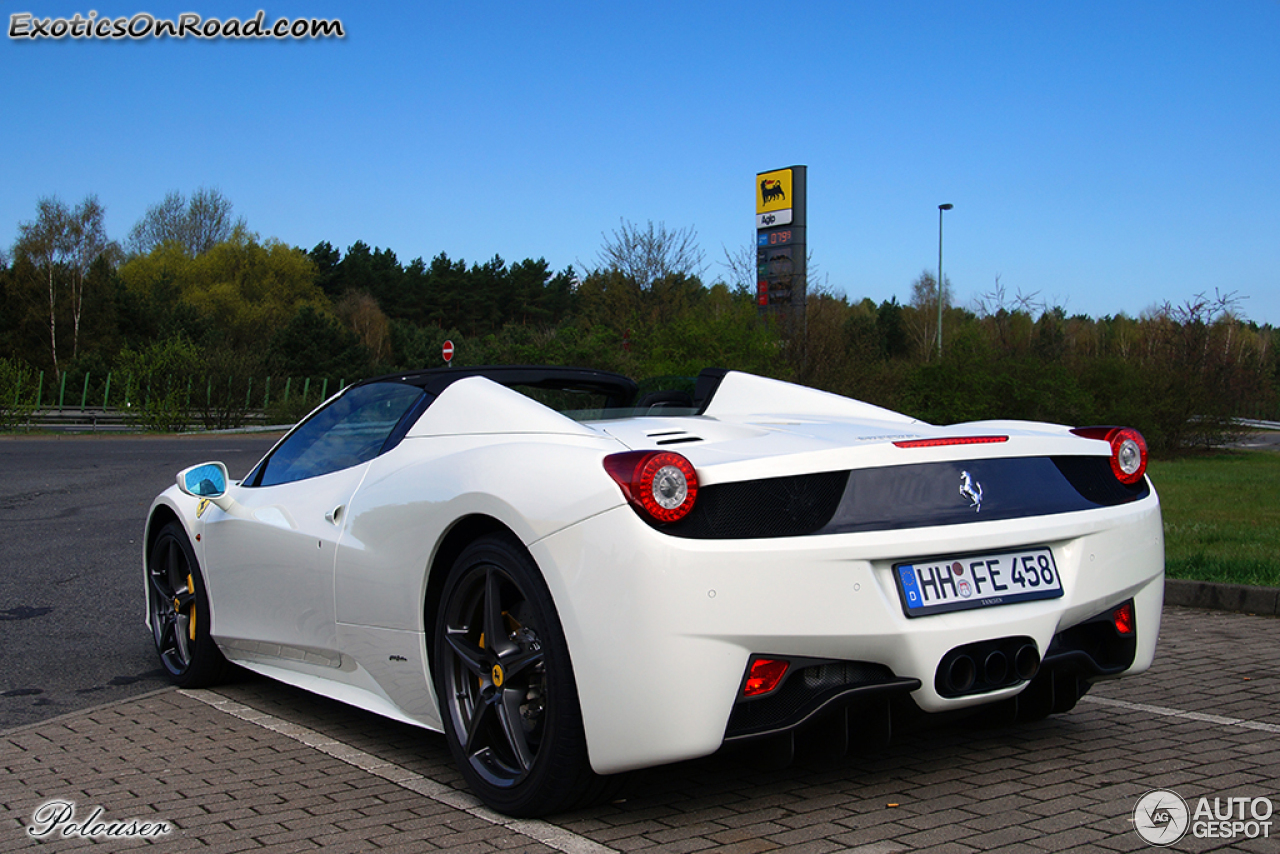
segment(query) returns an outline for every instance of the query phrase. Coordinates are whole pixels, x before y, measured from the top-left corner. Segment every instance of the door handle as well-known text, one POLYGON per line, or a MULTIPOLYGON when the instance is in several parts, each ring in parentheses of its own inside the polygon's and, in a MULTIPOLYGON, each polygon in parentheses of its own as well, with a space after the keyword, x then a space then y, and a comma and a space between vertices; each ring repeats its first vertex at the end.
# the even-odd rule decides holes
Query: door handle
POLYGON ((336 526, 336 525, 340 524, 345 505, 340 504, 326 514, 325 517, 326 521, 336 526))

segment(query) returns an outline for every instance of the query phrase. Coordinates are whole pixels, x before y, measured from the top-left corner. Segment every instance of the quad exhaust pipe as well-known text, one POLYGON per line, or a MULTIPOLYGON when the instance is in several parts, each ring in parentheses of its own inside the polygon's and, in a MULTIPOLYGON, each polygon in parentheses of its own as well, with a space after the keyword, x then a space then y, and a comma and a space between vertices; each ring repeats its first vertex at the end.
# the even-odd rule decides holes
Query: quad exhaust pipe
POLYGON ((1020 681, 1027 681, 1031 679, 1038 673, 1041 660, 1040 654, 1034 643, 1028 643, 1021 646, 1015 654, 1014 659, 1014 673, 1020 681))
POLYGON ((985 681, 989 684, 1002 684, 1008 675, 1009 669, 1009 661, 1007 656, 998 649, 988 654, 984 663, 984 673, 985 681))
POLYGON ((1039 669, 1041 658, 1034 640, 1026 637, 1011 637, 967 644, 949 651, 940 661, 935 678, 935 688, 942 697, 954 697, 981 693, 1017 685, 1033 678, 1039 669))
POLYGON ((967 655, 961 654, 954 657, 950 663, 947 673, 947 683, 951 690, 958 694, 968 693, 976 683, 977 668, 973 659, 967 655))

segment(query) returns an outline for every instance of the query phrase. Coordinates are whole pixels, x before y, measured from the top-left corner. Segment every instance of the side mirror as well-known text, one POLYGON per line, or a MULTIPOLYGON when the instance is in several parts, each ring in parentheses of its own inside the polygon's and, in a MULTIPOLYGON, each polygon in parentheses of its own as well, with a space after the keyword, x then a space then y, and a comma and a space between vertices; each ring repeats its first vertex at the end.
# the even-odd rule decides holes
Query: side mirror
POLYGON ((195 497, 213 499, 222 497, 226 492, 229 478, 226 466, 220 462, 210 462, 187 468, 177 474, 177 485, 182 492, 195 497))

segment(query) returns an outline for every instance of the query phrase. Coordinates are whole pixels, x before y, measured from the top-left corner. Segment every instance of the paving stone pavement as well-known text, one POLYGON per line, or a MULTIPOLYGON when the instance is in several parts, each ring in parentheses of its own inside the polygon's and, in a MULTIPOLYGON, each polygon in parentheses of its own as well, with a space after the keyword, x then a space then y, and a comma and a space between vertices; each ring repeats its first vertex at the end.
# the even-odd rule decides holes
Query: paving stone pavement
MULTIPOLYGON (((1150 848, 1132 828, 1136 801, 1151 789, 1172 788, 1194 809, 1199 798, 1280 798, 1280 618, 1167 607, 1156 665, 1142 676, 1096 686, 1074 711, 1039 723, 999 729, 957 723, 905 735, 888 748, 835 760, 808 760, 779 771, 757 770, 741 755, 721 755, 637 773, 618 802, 544 821, 515 821, 490 813, 465 791, 441 737, 264 680, 250 678, 214 691, 161 691, 0 733, 0 851, 121 850, 157 846, 160 850, 230 854, 241 851, 540 852, 764 852, 953 852, 1142 851, 1150 848), (74 803, 75 821, 166 823, 171 832, 155 837, 62 838, 56 829, 38 840, 40 806, 52 801, 74 803)), ((1189 834, 1169 850, 1280 852, 1280 813, 1269 838, 1198 839, 1189 834)))

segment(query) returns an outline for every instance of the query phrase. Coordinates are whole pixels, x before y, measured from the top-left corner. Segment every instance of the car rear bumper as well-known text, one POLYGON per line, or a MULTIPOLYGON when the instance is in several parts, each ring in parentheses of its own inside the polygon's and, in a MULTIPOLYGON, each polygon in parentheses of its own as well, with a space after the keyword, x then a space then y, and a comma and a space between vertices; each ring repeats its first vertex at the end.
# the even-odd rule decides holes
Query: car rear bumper
POLYGON ((901 690, 905 680, 919 680, 910 698, 925 712, 940 712, 1001 700, 1021 692, 1026 683, 958 697, 942 696, 934 684, 940 661, 959 646, 1008 638, 1030 638, 1042 657, 1057 633, 1132 599, 1138 628, 1132 663, 1116 676, 1142 671, 1152 663, 1163 599, 1163 535, 1158 498, 1152 496, 1124 506, 1044 517, 915 529, 758 540, 695 540, 670 537, 646 525, 626 506, 600 514, 529 545, 554 595, 572 655, 593 768, 606 774, 706 755, 721 747, 752 655, 869 663, 887 668, 901 690), (1060 598, 907 618, 893 574, 893 563, 929 556, 976 554, 1026 546, 1051 548, 1064 589, 1060 598))

